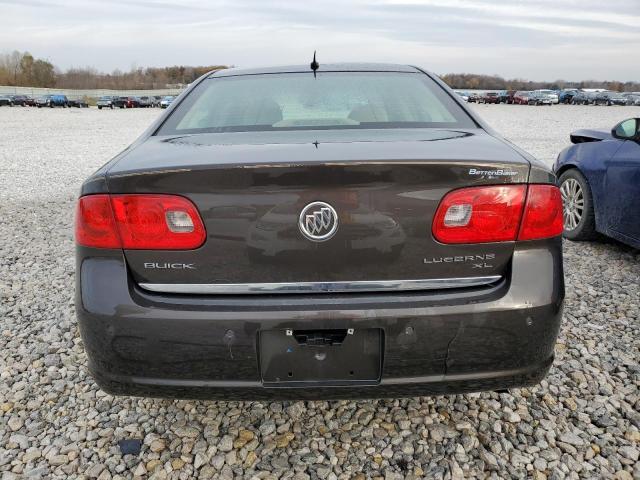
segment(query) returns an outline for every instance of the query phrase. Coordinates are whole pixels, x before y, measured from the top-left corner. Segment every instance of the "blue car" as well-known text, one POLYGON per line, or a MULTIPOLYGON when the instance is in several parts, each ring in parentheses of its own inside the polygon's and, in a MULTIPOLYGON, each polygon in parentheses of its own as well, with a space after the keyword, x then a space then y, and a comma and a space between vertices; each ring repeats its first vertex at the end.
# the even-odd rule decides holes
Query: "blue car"
POLYGON ((563 150, 559 155, 554 165, 554 170, 557 176, 564 207, 564 237, 571 240, 587 240, 596 238, 599 233, 640 249, 640 118, 631 118, 618 123, 610 132, 595 130, 579 130, 571 134, 572 145, 563 150))
POLYGON ((36 106, 39 108, 46 107, 50 107, 52 108, 58 106, 65 108, 69 105, 69 100, 65 95, 61 95, 57 94, 53 95, 45 95, 41 97, 36 100, 36 106))

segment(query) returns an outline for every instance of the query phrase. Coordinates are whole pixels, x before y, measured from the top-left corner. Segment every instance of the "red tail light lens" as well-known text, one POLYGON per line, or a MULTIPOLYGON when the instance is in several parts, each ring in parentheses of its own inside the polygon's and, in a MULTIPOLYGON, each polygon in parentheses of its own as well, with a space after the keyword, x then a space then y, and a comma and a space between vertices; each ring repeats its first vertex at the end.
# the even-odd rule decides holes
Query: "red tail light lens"
POLYGON ((518 240, 529 240, 555 237, 561 234, 563 230, 563 210, 561 196, 559 189, 553 185, 530 185, 528 192, 527 199, 521 227, 518 240))
POLYGON ((453 191, 447 194, 440 203, 433 221, 432 232, 435 239, 442 243, 452 244, 512 241, 516 239, 525 200, 526 185, 506 185, 502 186, 472 187, 453 191))
POLYGON ((502 186, 472 187, 453 191, 447 194, 440 203, 435 215, 432 228, 433 237, 441 243, 452 244, 465 244, 538 239, 553 237, 562 234, 562 204, 558 187, 551 185, 504 185, 502 186))
POLYGON ((116 227, 109 196, 104 194, 93 195, 80 198, 77 206, 76 217, 75 232, 76 242, 80 245, 98 248, 121 248, 121 244, 116 227))
POLYGON ((206 240, 206 231, 196 207, 187 198, 171 195, 133 194, 135 195, 94 195, 81 198, 79 202, 79 212, 76 230, 76 237, 79 244, 99 248, 114 248, 160 250, 185 250, 199 248, 206 240), (83 218, 94 216, 98 219, 111 218, 111 225, 105 221, 96 222, 105 232, 110 229, 110 238, 118 241, 105 242, 95 241, 95 237, 85 233, 87 223, 83 218), (92 212, 97 208, 97 213, 92 212))

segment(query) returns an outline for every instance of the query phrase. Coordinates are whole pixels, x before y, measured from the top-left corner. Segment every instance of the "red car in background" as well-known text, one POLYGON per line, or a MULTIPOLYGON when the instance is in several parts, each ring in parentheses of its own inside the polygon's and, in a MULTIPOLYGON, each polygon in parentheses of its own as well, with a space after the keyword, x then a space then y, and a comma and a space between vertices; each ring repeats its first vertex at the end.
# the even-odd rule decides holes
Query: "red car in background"
POLYGON ((529 101, 529 93, 525 91, 518 91, 514 94, 513 98, 513 102, 514 104, 523 105, 527 105, 529 101))
POLYGON ((482 103, 491 104, 491 103, 496 104, 500 103, 500 98, 497 92, 486 92, 481 98, 480 102, 478 103, 482 103))
POLYGON ((119 97, 113 101, 114 107, 119 108, 140 108, 140 100, 136 97, 119 97))

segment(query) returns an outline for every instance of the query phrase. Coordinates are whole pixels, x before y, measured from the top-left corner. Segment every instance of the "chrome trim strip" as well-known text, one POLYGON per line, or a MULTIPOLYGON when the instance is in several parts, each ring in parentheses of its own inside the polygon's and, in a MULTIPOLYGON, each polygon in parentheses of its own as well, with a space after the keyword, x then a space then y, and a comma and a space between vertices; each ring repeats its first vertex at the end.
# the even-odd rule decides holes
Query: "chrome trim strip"
POLYGON ((499 274, 492 276, 436 279, 412 280, 361 281, 309 282, 263 283, 229 284, 174 284, 140 283, 139 286, 147 290, 155 292, 181 294, 206 294, 229 295, 252 294, 308 294, 319 293, 386 292, 443 289, 478 286, 490 284, 502 278, 499 274))

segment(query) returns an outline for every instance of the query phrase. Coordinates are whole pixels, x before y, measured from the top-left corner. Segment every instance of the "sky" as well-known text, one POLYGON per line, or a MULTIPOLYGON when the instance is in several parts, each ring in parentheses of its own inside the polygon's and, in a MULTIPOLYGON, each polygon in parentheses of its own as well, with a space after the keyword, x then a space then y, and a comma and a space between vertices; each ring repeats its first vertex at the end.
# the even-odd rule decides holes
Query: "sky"
POLYGON ((640 80, 640 0, 617 0, 613 2, 598 0, 324 0, 273 1, 269 0, 110 0, 102 2, 89 0, 0 0, 0 52, 27 51, 62 68, 92 66, 102 71, 127 70, 133 66, 214 65, 258 66, 309 63, 315 49, 320 62, 361 61, 404 63, 416 65, 437 73, 479 73, 534 80, 640 80))

